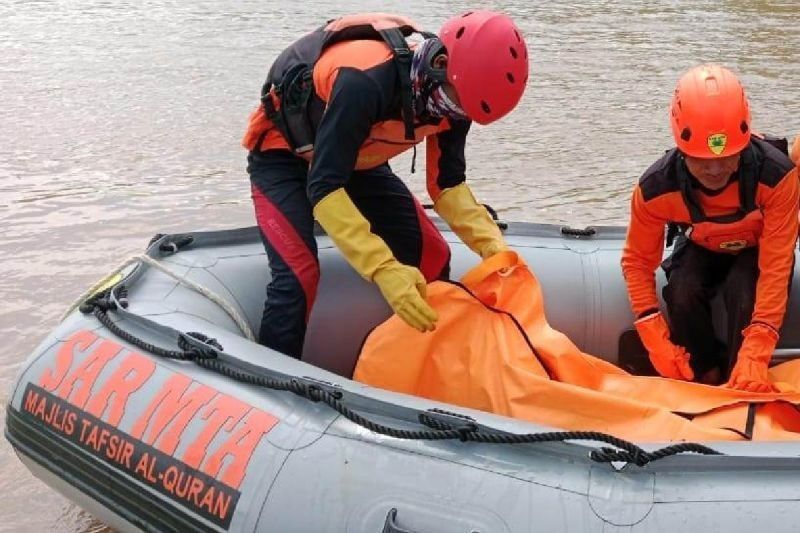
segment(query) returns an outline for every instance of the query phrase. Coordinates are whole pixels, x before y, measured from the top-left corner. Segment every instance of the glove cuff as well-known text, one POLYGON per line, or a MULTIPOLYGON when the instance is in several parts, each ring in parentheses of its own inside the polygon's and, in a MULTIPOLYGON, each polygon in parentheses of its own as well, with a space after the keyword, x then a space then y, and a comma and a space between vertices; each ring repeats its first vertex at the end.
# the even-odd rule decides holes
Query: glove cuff
POLYGON ((746 338, 756 336, 758 336, 764 339, 772 339, 776 345, 779 338, 779 333, 774 327, 762 322, 753 322, 742 331, 742 335, 746 338))
POLYGON ((447 223, 450 227, 469 248, 484 259, 508 248, 503 238, 501 231, 484 206, 478 203, 467 184, 463 183, 444 190, 434 203, 434 209, 447 223))
POLYGON ((656 312, 634 321, 634 325, 642 342, 649 352, 655 351, 662 346, 665 341, 669 342, 669 329, 663 316, 660 312, 656 312))
POLYGON ((649 332, 655 330, 668 330, 667 324, 660 310, 639 318, 634 321, 634 325, 639 333, 644 330, 649 332))
POLYGON ((313 210, 314 216, 322 227, 354 269, 366 280, 371 281, 378 270, 397 263, 395 258, 390 249, 383 239, 371 231, 370 223, 361 213, 352 201, 344 189, 340 188, 329 194, 317 203, 313 210))
POLYGON ((752 361, 764 363, 768 364, 772 357, 779 338, 779 333, 771 326, 767 324, 759 322, 752 323, 742 331, 743 337, 742 345, 739 351, 739 358, 746 358, 752 361))

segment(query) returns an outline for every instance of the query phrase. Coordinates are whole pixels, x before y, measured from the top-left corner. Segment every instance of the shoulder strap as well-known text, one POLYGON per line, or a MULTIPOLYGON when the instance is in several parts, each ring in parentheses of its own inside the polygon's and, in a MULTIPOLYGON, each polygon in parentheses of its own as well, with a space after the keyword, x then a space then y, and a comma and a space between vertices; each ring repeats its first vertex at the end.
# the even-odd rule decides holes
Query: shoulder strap
POLYGON ((392 50, 395 59, 401 92, 401 102, 402 106, 401 111, 405 129, 405 136, 406 140, 415 140, 414 127, 414 122, 412 102, 413 101, 411 79, 410 75, 412 58, 412 53, 408 46, 405 37, 399 28, 394 27, 379 30, 380 35, 392 50))
POLYGON ((691 181, 689 177, 688 170, 686 166, 685 158, 682 154, 678 156, 677 167, 677 175, 680 191, 684 202, 689 212, 692 223, 704 222, 707 218, 699 203, 691 186, 691 181))
POLYGON ((745 214, 757 209, 755 199, 758 182, 759 158, 751 142, 742 153, 739 168, 739 189, 740 205, 745 214))
POLYGON ((764 142, 772 146, 780 151, 786 155, 790 154, 789 153, 789 143, 787 137, 780 137, 767 134, 755 135, 764 142))

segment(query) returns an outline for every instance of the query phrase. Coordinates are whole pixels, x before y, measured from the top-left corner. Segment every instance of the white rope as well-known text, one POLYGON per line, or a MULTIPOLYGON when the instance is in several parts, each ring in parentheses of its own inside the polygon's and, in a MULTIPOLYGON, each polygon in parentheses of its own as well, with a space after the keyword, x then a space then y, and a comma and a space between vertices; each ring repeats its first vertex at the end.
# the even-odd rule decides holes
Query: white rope
POLYGON ((207 288, 171 270, 151 257, 144 255, 131 256, 109 274, 94 284, 82 294, 75 301, 63 315, 60 320, 62 321, 92 295, 108 283, 113 277, 121 272, 130 265, 139 262, 145 263, 201 294, 221 307, 233 320, 248 340, 255 342, 255 338, 248 324, 241 316, 233 306, 207 288))

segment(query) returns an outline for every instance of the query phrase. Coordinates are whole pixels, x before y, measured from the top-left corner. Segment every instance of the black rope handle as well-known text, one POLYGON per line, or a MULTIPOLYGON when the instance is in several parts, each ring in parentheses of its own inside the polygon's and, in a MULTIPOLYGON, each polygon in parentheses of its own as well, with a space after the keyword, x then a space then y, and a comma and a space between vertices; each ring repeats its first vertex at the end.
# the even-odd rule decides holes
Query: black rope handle
POLYGON ((191 360, 211 358, 217 357, 217 353, 223 351, 223 347, 214 339, 197 332, 189 332, 178 337, 178 343, 179 351, 165 349, 147 342, 124 330, 109 317, 108 310, 116 310, 116 304, 110 297, 113 290, 114 295, 123 307, 127 307, 127 290, 124 285, 118 285, 110 290, 104 291, 84 302, 80 307, 81 312, 93 314, 108 330, 121 339, 143 350, 165 358, 180 360, 191 360), (185 337, 191 337, 205 344, 201 349, 185 337))
POLYGON ((653 461, 661 459, 666 457, 683 453, 694 453, 706 455, 725 455, 720 452, 699 443, 683 443, 665 447, 652 452, 640 451, 616 450, 610 448, 604 447, 599 450, 593 450, 590 455, 591 459, 598 462, 620 462, 633 463, 639 466, 643 466, 653 461))
POLYGON ((585 237, 589 237, 595 235, 597 231, 595 227, 589 226, 582 229, 578 228, 574 228, 567 226, 563 226, 560 230, 563 235, 572 236, 585 237))
MULTIPOLYGON (((166 241, 160 244, 158 249, 162 254, 169 255, 176 253, 181 249, 190 244, 194 241, 194 237, 190 235, 184 235, 173 241, 166 241)), ((156 233, 150 240, 146 248, 148 248, 156 242, 166 236, 166 234, 156 233)))
POLYGON ((231 368, 219 359, 195 359, 196 364, 238 381, 275 390, 285 390, 316 402, 324 403, 352 422, 376 433, 402 439, 421 440, 455 440, 494 444, 519 444, 570 441, 574 440, 604 442, 620 449, 604 448, 600 451, 594 449, 590 454, 590 458, 597 462, 623 461, 642 466, 659 459, 685 452, 691 452, 708 455, 722 455, 720 452, 696 443, 675 444, 649 453, 633 443, 606 433, 591 431, 571 431, 516 434, 483 431, 468 417, 464 417, 464 424, 455 427, 435 416, 436 411, 419 414, 419 421, 435 431, 404 430, 377 423, 366 418, 342 403, 342 393, 338 391, 327 391, 314 384, 308 384, 296 379, 288 380, 279 380, 254 375, 231 368))

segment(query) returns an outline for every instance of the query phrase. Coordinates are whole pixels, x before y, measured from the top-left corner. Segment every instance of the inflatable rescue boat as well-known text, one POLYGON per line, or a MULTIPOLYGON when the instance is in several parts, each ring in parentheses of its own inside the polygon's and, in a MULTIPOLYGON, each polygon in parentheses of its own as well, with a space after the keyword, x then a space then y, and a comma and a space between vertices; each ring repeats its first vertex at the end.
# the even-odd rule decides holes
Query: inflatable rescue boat
MULTIPOLYGON (((5 434, 24 463, 40 479, 116 529, 150 531, 228 531, 480 533, 552 531, 753 531, 795 531, 800 519, 800 441, 750 440, 743 429, 732 440, 638 442, 598 429, 541 424, 366 385, 351 379, 366 338, 391 315, 376 287, 359 279, 326 236, 318 234, 321 279, 301 361, 290 358, 254 343, 253 333, 260 321, 268 268, 257 227, 156 236, 146 250, 86 294, 21 366, 8 408, 5 434)), ((652 371, 635 331, 619 264, 625 228, 609 227, 574 229, 551 225, 512 223, 502 225, 508 243, 536 274, 544 293, 549 323, 582 350, 635 375, 652 371)), ((775 363, 792 360, 800 351, 800 282, 794 285, 775 363)), ((459 279, 479 262, 451 233, 440 227, 452 250, 452 279, 459 279)), ((597 424, 608 414, 598 407, 597 424)))

